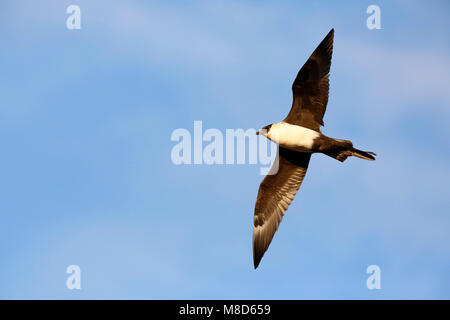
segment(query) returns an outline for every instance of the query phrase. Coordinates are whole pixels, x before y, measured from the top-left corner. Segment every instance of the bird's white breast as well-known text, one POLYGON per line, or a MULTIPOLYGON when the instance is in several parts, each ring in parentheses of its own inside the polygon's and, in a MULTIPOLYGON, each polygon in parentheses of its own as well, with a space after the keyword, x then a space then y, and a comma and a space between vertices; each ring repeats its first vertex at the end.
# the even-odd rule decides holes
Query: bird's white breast
POLYGON ((281 123, 276 123, 271 126, 267 136, 269 139, 277 143, 281 146, 291 149, 300 151, 304 151, 311 150, 314 144, 314 140, 320 136, 318 132, 301 126, 295 125, 290 124, 285 122, 279 122, 281 123))

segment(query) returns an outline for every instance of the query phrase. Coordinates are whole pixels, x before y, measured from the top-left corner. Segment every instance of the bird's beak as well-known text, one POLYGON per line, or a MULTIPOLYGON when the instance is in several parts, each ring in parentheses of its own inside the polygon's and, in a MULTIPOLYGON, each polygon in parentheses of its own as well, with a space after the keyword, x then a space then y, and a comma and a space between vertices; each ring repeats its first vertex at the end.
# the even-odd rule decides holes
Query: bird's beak
POLYGON ((264 129, 260 129, 260 130, 256 132, 256 135, 261 135, 266 136, 267 132, 267 130, 263 128, 264 129))

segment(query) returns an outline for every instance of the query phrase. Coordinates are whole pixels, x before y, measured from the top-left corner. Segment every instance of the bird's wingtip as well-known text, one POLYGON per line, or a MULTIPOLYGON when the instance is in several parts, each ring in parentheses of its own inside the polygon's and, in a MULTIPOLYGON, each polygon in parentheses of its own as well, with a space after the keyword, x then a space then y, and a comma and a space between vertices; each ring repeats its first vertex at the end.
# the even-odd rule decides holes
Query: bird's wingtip
POLYGON ((254 253, 253 258, 254 269, 256 270, 258 267, 262 258, 262 255, 259 255, 254 253))

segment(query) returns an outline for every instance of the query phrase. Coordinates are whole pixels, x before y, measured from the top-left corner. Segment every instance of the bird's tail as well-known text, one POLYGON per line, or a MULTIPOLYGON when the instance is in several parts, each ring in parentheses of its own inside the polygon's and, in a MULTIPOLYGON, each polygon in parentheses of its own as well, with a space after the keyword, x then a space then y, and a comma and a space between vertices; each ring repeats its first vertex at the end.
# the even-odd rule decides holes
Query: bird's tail
POLYGON ((364 151, 354 148, 352 142, 348 140, 332 139, 332 142, 330 143, 331 147, 330 149, 324 152, 324 153, 333 158, 337 159, 338 161, 343 162, 350 156, 354 156, 363 159, 373 161, 377 160, 373 157, 377 155, 374 152, 364 151))
POLYGON ((376 160, 374 156, 376 156, 376 153, 367 151, 364 151, 354 148, 353 147, 350 151, 352 156, 367 160, 374 161, 376 160))

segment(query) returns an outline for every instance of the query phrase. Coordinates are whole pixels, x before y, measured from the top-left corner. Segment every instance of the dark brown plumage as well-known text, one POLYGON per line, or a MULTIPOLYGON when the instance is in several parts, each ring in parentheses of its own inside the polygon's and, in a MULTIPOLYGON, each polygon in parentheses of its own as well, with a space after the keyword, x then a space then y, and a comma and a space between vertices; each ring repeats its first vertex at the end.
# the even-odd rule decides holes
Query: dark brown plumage
POLYGON ((255 206, 254 222, 253 241, 253 256, 255 270, 261 259, 268 247, 279 225, 286 210, 293 200, 301 184, 306 173, 311 155, 310 153, 302 153, 293 151, 280 147, 278 155, 278 172, 273 175, 267 175, 260 185, 257 200, 255 206))
POLYGON ((332 29, 315 50, 300 70, 292 86, 293 96, 293 103, 290 112, 284 121, 293 124, 302 126, 320 132, 320 126, 324 126, 323 117, 325 113, 328 100, 329 88, 329 76, 333 47, 334 29, 332 29))

